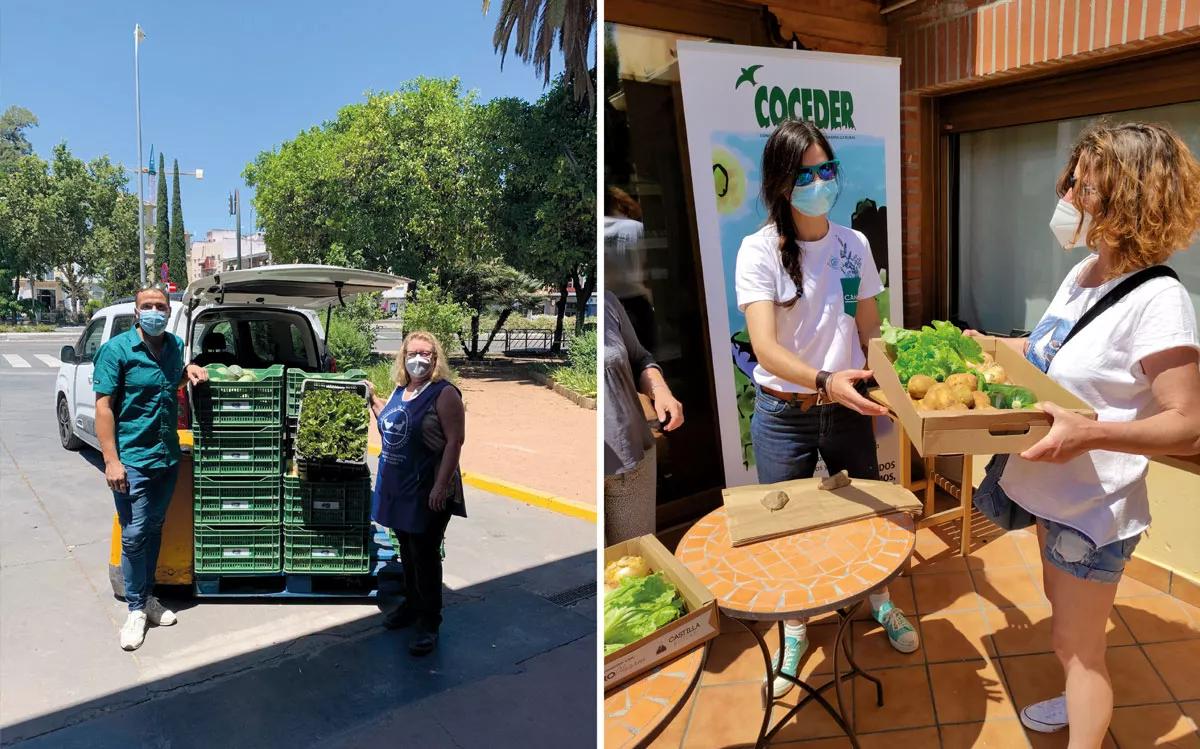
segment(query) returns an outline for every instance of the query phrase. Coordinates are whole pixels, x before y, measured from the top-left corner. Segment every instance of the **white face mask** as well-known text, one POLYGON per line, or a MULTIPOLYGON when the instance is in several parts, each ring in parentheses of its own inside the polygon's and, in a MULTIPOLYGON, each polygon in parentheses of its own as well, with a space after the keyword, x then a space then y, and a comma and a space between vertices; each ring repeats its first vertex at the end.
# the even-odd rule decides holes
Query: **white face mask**
POLYGON ((1071 203, 1063 199, 1059 199, 1049 223, 1050 230, 1063 248, 1067 250, 1085 245, 1092 219, 1091 215, 1086 212, 1082 214, 1082 226, 1080 222, 1081 213, 1071 203))
POLYGON ((421 379, 428 375, 432 369, 432 357, 427 355, 419 354, 410 354, 405 361, 405 368, 409 375, 417 379, 421 379))

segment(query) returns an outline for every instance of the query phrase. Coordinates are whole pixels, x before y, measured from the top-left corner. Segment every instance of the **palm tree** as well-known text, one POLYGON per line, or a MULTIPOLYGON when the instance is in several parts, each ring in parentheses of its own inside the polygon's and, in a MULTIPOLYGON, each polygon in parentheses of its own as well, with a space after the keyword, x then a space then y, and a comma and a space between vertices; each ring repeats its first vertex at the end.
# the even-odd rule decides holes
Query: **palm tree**
MULTIPOLYGON (((551 82, 551 55, 556 37, 565 62, 565 72, 572 82, 577 100, 586 97, 590 111, 594 110, 595 92, 588 64, 588 50, 593 39, 596 20, 596 0, 503 0, 502 6, 493 37, 494 49, 500 53, 502 66, 510 44, 513 44, 515 54, 526 63, 532 63, 536 74, 541 75, 546 86, 551 82)), ((490 0, 483 0, 482 6, 485 16, 490 6, 490 0)))

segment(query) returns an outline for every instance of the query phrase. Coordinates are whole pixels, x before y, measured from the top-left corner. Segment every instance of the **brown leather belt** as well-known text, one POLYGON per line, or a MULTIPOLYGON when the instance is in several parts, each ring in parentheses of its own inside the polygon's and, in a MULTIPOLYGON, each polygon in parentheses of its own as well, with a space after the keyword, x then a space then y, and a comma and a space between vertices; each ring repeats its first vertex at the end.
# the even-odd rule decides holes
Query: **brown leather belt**
POLYGON ((798 407, 804 412, 816 405, 823 405, 817 393, 800 393, 779 391, 760 385, 760 389, 765 393, 798 407))

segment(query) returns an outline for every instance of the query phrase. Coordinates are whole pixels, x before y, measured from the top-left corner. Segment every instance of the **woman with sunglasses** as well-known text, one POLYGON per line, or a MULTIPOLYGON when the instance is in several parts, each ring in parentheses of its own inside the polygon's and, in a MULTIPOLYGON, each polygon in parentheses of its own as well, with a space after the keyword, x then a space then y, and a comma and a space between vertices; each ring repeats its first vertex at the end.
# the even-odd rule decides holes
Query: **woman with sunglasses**
MULTIPOLYGON (((866 236, 827 217, 839 194, 839 163, 826 137, 810 122, 786 121, 767 139, 762 161, 762 195, 770 217, 763 229, 743 239, 737 256, 735 280, 738 307, 743 311, 757 363, 753 371, 757 390, 750 430, 759 482, 769 483, 813 477, 819 455, 831 474, 845 469, 852 478, 879 479, 872 417, 885 415, 887 410, 858 393, 856 385, 872 376, 865 368, 865 342, 879 335, 880 322, 874 298, 883 288, 866 236)), ((875 619, 884 627, 893 648, 908 654, 919 648, 919 636, 883 588, 869 596, 875 619)), ((803 621, 785 621, 782 663, 776 652, 776 668, 794 678, 808 644, 803 621)), ((772 688, 776 699, 786 694, 794 685, 778 676, 772 688)))
POLYGON ((391 630, 416 625, 416 631, 408 649, 415 656, 427 655, 436 647, 442 616, 442 566, 440 548, 451 515, 466 517, 459 462, 464 436, 464 408, 461 394, 450 381, 450 370, 440 342, 431 333, 421 331, 409 333, 396 355, 391 374, 396 387, 387 400, 378 397, 370 387, 370 404, 377 421, 382 443, 372 507, 372 520, 396 531, 406 588, 404 604, 386 615, 383 624, 391 630), (436 443, 427 436, 431 431, 439 434, 436 443))

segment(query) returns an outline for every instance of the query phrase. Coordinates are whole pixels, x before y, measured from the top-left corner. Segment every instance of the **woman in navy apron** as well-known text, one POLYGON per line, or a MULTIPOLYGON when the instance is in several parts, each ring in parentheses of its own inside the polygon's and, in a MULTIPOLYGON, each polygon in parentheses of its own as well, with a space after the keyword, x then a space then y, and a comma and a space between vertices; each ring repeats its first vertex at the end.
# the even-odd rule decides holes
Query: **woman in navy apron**
POLYGON ((464 436, 464 410, 461 394, 449 380, 450 371, 441 346, 432 333, 416 332, 408 334, 393 364, 392 375, 397 386, 387 401, 371 393, 371 409, 377 419, 382 444, 372 505, 372 520, 396 532, 407 594, 403 605, 384 619, 388 628, 403 628, 416 624, 416 633, 408 648, 413 655, 426 655, 436 647, 442 607, 442 568, 440 548, 451 514, 465 517, 458 463, 464 436), (439 431, 444 435, 444 448, 437 452, 429 446, 428 432, 439 431))

